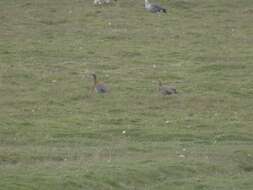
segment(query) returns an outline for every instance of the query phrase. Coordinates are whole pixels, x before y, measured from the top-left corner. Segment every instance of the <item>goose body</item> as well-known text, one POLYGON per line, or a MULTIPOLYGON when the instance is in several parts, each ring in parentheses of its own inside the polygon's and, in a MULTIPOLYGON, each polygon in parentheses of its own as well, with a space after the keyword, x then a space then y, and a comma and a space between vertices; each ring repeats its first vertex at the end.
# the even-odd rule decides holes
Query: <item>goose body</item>
POLYGON ((161 81, 159 81, 159 92, 163 95, 170 95, 178 93, 177 92, 175 87, 173 86, 166 85, 162 85, 161 81))
MULTIPOLYGON (((94 0, 94 4, 96 5, 109 4, 111 3, 111 0, 94 0)), ((115 1, 117 0, 113 0, 115 1)))
POLYGON ((161 12, 166 13, 167 12, 165 8, 161 7, 160 5, 148 3, 150 2, 147 0, 145 0, 145 9, 150 12, 155 13, 160 13, 161 12))
POLYGON ((104 83, 97 81, 97 79, 96 74, 92 74, 94 82, 94 87, 93 87, 96 92, 99 93, 104 94, 102 93, 107 93, 108 92, 108 88, 107 87, 104 83))

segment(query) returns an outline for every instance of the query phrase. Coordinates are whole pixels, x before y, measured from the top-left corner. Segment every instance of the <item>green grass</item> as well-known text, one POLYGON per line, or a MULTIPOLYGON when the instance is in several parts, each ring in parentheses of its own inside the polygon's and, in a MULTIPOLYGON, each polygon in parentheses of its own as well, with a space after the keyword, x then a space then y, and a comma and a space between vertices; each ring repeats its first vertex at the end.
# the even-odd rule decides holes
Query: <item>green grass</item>
POLYGON ((110 6, 94 7, 92 0, 0 0, 0 173, 0 189, 17 190, 63 190, 80 189, 99 190, 133 189, 144 190, 186 190, 253 190, 253 88, 253 45, 253 0, 159 0, 155 1, 169 9, 167 15, 157 15, 144 11, 143 1, 120 0, 110 6), (104 96, 89 94, 92 84, 90 74, 96 72, 99 78, 107 83, 111 92, 104 96), (178 96, 163 97, 157 92, 158 80, 177 86, 178 96))

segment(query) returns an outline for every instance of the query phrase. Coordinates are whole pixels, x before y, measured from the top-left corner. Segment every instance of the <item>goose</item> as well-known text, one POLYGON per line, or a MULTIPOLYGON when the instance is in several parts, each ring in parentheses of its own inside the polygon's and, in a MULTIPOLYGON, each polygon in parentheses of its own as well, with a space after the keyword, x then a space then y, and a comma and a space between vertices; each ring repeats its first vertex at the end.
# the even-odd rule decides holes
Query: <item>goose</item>
MULTIPOLYGON (((94 0, 94 4, 96 5, 109 4, 111 3, 111 0, 94 0)), ((118 0, 113 0, 116 1, 118 0)))
POLYGON ((159 81, 159 92, 163 95, 170 95, 178 93, 177 92, 175 87, 167 85, 163 85, 161 81, 159 81))
POLYGON ((160 5, 148 3, 150 2, 147 0, 145 0, 145 9, 150 12, 155 13, 160 13, 161 12, 166 13, 167 12, 165 8, 161 7, 160 5))
POLYGON ((103 94, 108 92, 108 90, 107 86, 103 83, 98 81, 97 78, 96 74, 92 74, 93 79, 94 83, 93 90, 94 90, 98 93, 99 93, 103 94))

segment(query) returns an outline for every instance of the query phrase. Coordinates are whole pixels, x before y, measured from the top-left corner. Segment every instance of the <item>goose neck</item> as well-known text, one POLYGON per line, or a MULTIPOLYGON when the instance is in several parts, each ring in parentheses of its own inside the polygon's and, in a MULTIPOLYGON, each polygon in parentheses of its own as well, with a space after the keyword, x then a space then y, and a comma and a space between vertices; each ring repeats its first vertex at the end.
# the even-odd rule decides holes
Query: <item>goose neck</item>
POLYGON ((145 0, 145 7, 148 8, 151 6, 148 0, 145 0))

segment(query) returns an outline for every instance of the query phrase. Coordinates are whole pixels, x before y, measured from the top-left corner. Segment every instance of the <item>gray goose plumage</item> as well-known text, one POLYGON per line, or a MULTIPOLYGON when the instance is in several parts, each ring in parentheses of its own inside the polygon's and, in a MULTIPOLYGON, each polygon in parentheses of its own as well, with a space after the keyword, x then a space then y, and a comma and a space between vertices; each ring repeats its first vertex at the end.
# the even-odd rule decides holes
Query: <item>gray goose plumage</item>
POLYGON ((163 82, 159 81, 159 92, 163 95, 170 95, 178 93, 177 92, 175 87, 173 86, 166 85, 162 85, 162 83, 163 82))
MULTIPOLYGON (((94 0, 94 4, 97 5, 108 4, 112 3, 111 0, 94 0)), ((118 0, 113 0, 116 1, 118 0)))
POLYGON ((160 13, 161 12, 166 13, 167 12, 165 8, 161 7, 160 5, 148 3, 150 2, 147 0, 145 0, 145 9, 150 12, 155 13, 160 13))
POLYGON ((94 82, 93 90, 94 90, 98 93, 99 93, 103 94, 108 92, 108 90, 107 86, 103 83, 98 81, 97 78, 96 74, 92 74, 94 82))

